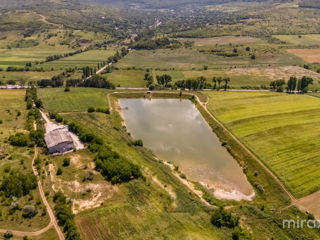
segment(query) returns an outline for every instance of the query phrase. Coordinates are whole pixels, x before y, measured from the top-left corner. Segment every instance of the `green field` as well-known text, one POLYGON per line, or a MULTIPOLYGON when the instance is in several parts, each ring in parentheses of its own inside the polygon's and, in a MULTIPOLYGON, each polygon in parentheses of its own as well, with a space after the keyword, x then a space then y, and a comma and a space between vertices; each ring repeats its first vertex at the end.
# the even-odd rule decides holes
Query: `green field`
MULTIPOLYGON (((65 50, 60 49, 56 49, 52 47, 52 48, 41 49, 37 48, 24 48, 4 49, 0 49, 0 57, 1 55, 0 63, 0 67, 5 68, 9 66, 25 67, 26 62, 38 61, 44 61, 46 57, 49 56, 57 54, 62 54, 70 51, 71 50, 63 49, 65 50)), ((40 65, 37 66, 41 67, 40 65)))
POLYGON ((141 70, 114 70, 113 72, 108 74, 104 74, 107 78, 109 80, 116 86, 123 87, 146 87, 146 82, 144 78, 145 71, 141 70))
POLYGON ((104 89, 86 88, 71 88, 71 92, 64 92, 64 88, 53 88, 49 89, 38 89, 38 96, 43 102, 45 108, 51 112, 56 112, 54 113, 63 112, 77 112, 82 111, 82 112, 86 111, 90 107, 98 107, 105 108, 108 106, 106 93, 108 92, 104 89))
POLYGON ((206 94, 211 98, 207 108, 265 163, 272 171, 274 171, 296 197, 302 197, 320 189, 320 171, 318 167, 320 165, 318 140, 319 136, 319 127, 320 99, 305 95, 291 95, 272 93, 256 93, 248 92, 244 93, 230 92, 211 92, 206 94))
POLYGON ((64 58, 54 61, 45 63, 40 66, 48 70, 52 68, 56 70, 58 69, 62 70, 68 68, 80 68, 88 66, 93 68, 96 67, 97 69, 97 64, 107 60, 110 56, 114 55, 115 51, 113 50, 91 50, 76 55, 64 58))
POLYGON ((311 47, 312 46, 320 46, 320 34, 309 34, 305 35, 274 35, 273 37, 285 42, 290 45, 299 46, 311 47))
MULTIPOLYGON (((237 66, 247 67, 260 66, 284 66, 288 65, 301 64, 302 60, 295 56, 282 51, 274 50, 270 49, 268 50, 264 48, 257 52, 257 56, 256 60, 251 60, 249 53, 244 52, 237 57, 227 57, 219 56, 209 53, 202 53, 194 49, 188 49, 182 48, 173 50, 165 49, 150 51, 142 50, 136 51, 132 51, 115 65, 120 68, 136 67, 137 68, 150 68, 164 70, 170 70, 177 69, 182 70, 203 69, 204 64, 211 68, 227 68, 237 66), (270 53, 264 53, 264 51, 271 51, 270 53), (272 51, 276 51, 273 54, 272 51)), ((232 48, 228 45, 228 51, 232 48)))

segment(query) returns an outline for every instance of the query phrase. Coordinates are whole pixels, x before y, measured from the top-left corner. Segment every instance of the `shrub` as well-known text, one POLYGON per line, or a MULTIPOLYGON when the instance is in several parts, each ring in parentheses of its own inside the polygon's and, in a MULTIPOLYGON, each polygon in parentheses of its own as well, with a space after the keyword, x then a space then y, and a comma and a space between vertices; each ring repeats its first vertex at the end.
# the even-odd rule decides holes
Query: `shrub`
POLYGON ((70 158, 64 158, 63 163, 64 168, 65 167, 70 165, 70 158))
POLYGON ((37 179, 32 173, 24 174, 18 171, 12 171, 8 176, 4 176, 0 186, 0 190, 3 192, 6 197, 20 197, 29 194, 30 190, 35 189, 37 186, 37 179))
POLYGON ((16 134, 9 137, 9 143, 14 146, 24 147, 29 145, 30 143, 30 141, 29 136, 23 133, 16 133, 16 134))
POLYGON ((4 238, 7 239, 9 239, 13 237, 13 235, 12 231, 8 230, 4 233, 4 238))
POLYGON ((214 211, 211 217, 211 223, 215 226, 220 228, 221 227, 235 228, 239 223, 239 217, 233 215, 225 210, 221 207, 219 208, 214 210, 214 211))
POLYGON ((67 199, 66 198, 61 191, 54 194, 53 200, 56 206, 54 208, 56 216, 58 220, 58 224, 63 227, 63 230, 65 234, 66 238, 66 240, 80 240, 81 238, 77 230, 72 211, 70 204, 67 203, 67 199))
POLYGON ((23 209, 23 215, 21 215, 25 218, 31 218, 33 217, 38 213, 35 207, 36 206, 30 205, 26 205, 23 209))
POLYGON ((90 113, 95 112, 95 108, 93 107, 89 107, 88 109, 88 113, 90 113))
POLYGON ((68 87, 67 86, 64 90, 64 92, 70 92, 70 88, 68 87))
POLYGON ((61 175, 62 173, 62 169, 59 167, 58 167, 56 175, 61 175))
POLYGON ((137 139, 134 143, 134 146, 139 146, 143 147, 143 142, 140 138, 138 141, 137 139))

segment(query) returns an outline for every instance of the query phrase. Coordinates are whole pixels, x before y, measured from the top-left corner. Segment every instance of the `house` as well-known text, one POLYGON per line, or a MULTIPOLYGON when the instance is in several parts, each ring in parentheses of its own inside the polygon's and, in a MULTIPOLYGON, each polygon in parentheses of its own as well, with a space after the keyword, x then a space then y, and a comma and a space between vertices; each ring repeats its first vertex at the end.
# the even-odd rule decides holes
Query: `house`
POLYGON ((45 138, 45 140, 48 150, 50 154, 62 154, 66 152, 70 151, 74 149, 74 145, 73 140, 67 128, 63 127, 64 128, 58 128, 46 133, 45 138))

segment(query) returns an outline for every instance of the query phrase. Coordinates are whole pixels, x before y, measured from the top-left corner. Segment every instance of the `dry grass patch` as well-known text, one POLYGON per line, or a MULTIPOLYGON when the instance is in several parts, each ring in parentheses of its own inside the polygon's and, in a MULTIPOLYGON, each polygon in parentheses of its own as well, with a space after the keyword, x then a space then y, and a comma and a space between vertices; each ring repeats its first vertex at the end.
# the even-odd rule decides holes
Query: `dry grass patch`
POLYGON ((316 62, 320 63, 320 49, 289 49, 288 52, 293 54, 301 58, 307 62, 310 63, 316 63, 316 62))

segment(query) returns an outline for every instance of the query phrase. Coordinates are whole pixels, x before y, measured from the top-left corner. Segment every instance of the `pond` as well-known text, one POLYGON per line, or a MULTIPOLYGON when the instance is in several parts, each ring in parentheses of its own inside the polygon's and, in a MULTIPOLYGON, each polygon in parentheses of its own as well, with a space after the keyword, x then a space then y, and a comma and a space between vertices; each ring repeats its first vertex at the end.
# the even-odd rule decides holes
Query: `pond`
POLYGON ((142 139, 145 147, 150 149, 161 159, 179 166, 180 170, 185 173, 188 179, 199 182, 212 191, 217 198, 226 199, 243 200, 250 200, 254 197, 254 192, 241 168, 233 157, 227 151, 213 132, 194 104, 189 100, 171 99, 120 99, 119 103, 122 110, 126 126, 134 139, 142 139))

